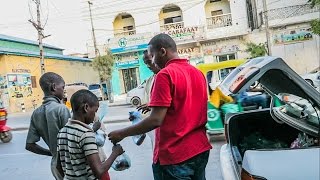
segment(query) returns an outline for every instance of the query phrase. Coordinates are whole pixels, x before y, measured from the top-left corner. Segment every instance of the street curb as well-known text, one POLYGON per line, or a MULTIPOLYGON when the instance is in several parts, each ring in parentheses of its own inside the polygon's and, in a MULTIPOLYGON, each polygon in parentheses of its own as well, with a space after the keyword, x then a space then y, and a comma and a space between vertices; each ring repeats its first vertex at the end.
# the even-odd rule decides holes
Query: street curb
MULTIPOLYGON (((110 121, 105 121, 104 124, 115 124, 119 123, 130 122, 129 119, 125 118, 127 119, 122 119, 110 121)), ((30 128, 27 126, 24 126, 20 127, 14 127, 10 129, 13 131, 22 131, 27 130, 30 128)))
POLYGON ((111 104, 110 106, 110 104, 107 106, 111 107, 115 107, 124 106, 128 106, 132 104, 111 104))

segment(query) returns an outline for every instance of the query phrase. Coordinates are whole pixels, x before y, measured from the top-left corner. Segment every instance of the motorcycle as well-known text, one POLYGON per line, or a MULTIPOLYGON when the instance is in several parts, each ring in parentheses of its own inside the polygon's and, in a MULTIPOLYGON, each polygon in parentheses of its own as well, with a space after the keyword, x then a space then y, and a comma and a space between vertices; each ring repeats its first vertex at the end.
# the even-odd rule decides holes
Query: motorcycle
POLYGON ((7 116, 8 114, 5 108, 4 108, 0 106, 0 139, 3 143, 7 143, 11 141, 12 139, 12 137, 11 128, 6 125, 7 120, 7 116))

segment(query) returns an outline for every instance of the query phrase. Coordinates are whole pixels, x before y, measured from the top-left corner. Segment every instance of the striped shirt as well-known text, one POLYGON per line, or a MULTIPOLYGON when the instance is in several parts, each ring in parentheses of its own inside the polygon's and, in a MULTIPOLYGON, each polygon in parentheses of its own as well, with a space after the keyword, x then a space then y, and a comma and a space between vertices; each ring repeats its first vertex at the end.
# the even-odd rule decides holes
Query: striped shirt
POLYGON ((71 120, 59 131, 58 138, 58 143, 57 147, 59 152, 61 164, 65 175, 64 179, 93 180, 97 179, 93 174, 91 169, 86 160, 86 156, 96 153, 98 153, 97 147, 95 139, 95 135, 92 129, 88 125, 77 120, 71 120))

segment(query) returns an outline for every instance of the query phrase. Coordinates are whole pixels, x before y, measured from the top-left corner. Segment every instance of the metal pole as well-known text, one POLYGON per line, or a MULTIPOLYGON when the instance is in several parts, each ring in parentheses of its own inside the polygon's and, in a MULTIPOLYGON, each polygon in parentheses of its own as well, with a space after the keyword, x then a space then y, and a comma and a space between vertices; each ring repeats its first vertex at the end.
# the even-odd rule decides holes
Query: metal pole
POLYGON ((91 23, 92 31, 93 41, 95 52, 96 57, 100 56, 99 55, 99 51, 97 47, 96 39, 95 34, 93 23, 91 8, 92 3, 89 1, 88 0, 89 10, 91 23))
POLYGON ((38 0, 36 1, 37 9, 37 27, 39 43, 40 55, 40 60, 41 74, 44 74, 45 72, 44 55, 43 44, 42 39, 43 41, 43 36, 42 31, 43 29, 41 25, 40 12, 40 0, 38 0))
POLYGON ((265 20, 266 35, 267 43, 268 55, 271 56, 272 54, 271 48, 270 37, 269 27, 268 16, 268 12, 267 7, 266 0, 263 0, 263 11, 265 12, 263 12, 265 20))

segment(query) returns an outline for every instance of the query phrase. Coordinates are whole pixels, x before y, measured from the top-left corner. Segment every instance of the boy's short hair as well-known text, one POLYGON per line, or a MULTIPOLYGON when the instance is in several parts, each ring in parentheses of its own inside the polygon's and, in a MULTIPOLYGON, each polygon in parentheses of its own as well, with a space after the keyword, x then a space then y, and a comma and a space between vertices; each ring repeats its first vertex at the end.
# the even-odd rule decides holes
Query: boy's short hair
POLYGON ((80 90, 73 94, 70 100, 73 113, 74 112, 78 112, 83 106, 83 105, 87 103, 89 106, 93 106, 97 104, 99 101, 96 95, 91 92, 91 91, 82 89, 84 90, 80 90))
POLYGON ((59 75, 53 72, 48 72, 44 74, 40 77, 39 83, 41 87, 41 88, 45 94, 45 95, 49 95, 47 94, 50 93, 53 82, 54 83, 58 84, 59 83, 65 83, 62 77, 59 75))

